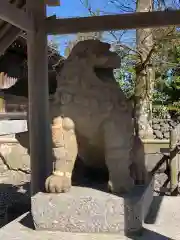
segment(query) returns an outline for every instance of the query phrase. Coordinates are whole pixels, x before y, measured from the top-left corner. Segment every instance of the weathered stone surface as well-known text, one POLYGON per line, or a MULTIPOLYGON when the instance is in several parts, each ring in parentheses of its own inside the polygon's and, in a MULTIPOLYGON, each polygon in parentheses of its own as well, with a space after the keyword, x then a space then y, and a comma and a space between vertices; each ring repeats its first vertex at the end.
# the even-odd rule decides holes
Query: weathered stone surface
POLYGON ((14 133, 23 132, 27 131, 27 121, 25 120, 1 120, 0 123, 0 135, 12 134, 14 133))
MULTIPOLYGON (((69 56, 64 62, 63 66, 57 76, 57 87, 56 92, 50 102, 50 120, 60 116, 64 118, 70 118, 75 124, 75 130, 78 147, 78 154, 83 160, 87 166, 101 169, 108 168, 109 174, 109 186, 114 193, 126 192, 130 191, 134 184, 134 179, 132 179, 129 169, 132 163, 130 158, 130 154, 132 147, 132 139, 134 134, 132 116, 132 106, 126 97, 119 85, 116 81, 113 74, 114 69, 120 67, 120 59, 116 52, 110 52, 110 45, 97 40, 80 41, 72 50, 69 56)), ((73 144, 67 148, 67 152, 72 152, 73 144)), ((20 136, 19 141, 24 147, 24 140, 20 136)), ((134 158, 134 162, 138 159, 134 158)), ((29 147, 27 141, 27 148, 29 147)))
POLYGON ((110 234, 106 233, 102 234, 96 233, 92 234, 88 233, 71 233, 56 231, 33 231, 31 217, 29 213, 23 215, 15 220, 4 227, 0 229, 0 239, 11 240, 73 240, 130 240, 134 239, 135 240, 180 240, 180 231, 179 227, 180 217, 180 197, 166 196, 159 196, 154 199, 150 213, 149 221, 144 224, 144 230, 141 236, 128 237, 117 234, 110 234), (156 216, 156 221, 151 221, 155 218, 156 216))
POLYGON ((53 193, 68 192, 71 187, 71 181, 72 173, 77 155, 78 149, 75 131, 75 126, 74 122, 70 119, 68 118, 58 117, 53 120, 52 131, 53 152, 54 160, 54 169, 52 175, 47 178, 45 183, 45 187, 47 192, 53 193))
POLYGON ((160 130, 155 130, 154 132, 158 139, 163 139, 163 135, 160 130))
POLYGON ((51 194, 39 193, 32 197, 32 215, 36 229, 41 230, 56 230, 68 232, 87 232, 91 233, 100 232, 119 233, 124 235, 124 231, 129 234, 141 230, 143 221, 146 216, 153 197, 153 190, 154 182, 153 179, 148 186, 135 186, 132 192, 124 197, 121 197, 97 190, 89 188, 79 187, 73 187, 70 192, 62 194, 51 194))
POLYGON ((160 130, 160 125, 158 124, 154 124, 153 127, 154 130, 160 130))
MULTIPOLYGON (((59 116, 69 117, 75 124, 75 129, 78 146, 78 153, 82 158, 86 165, 91 167, 103 169, 107 166, 109 173, 109 186, 114 193, 127 192, 133 187, 134 181, 131 177, 129 169, 131 163, 130 154, 132 147, 132 137, 134 133, 133 129, 132 114, 132 107, 119 85, 116 81, 113 75, 113 69, 120 66, 120 58, 116 53, 110 51, 110 45, 97 40, 85 40, 77 43, 64 63, 62 70, 59 73, 57 79, 57 89, 54 98, 54 103, 50 105, 52 112, 52 118, 59 116)), ((68 150, 71 153, 72 144, 68 150)))
POLYGON ((164 129, 169 129, 169 123, 168 125, 166 120, 163 121, 165 122, 161 125, 163 128, 164 129))
POLYGON ((175 127, 176 125, 176 123, 172 121, 170 121, 169 124, 170 126, 175 127))
POLYGON ((9 167, 9 169, 25 171, 29 173, 30 171, 30 157, 28 153, 26 148, 25 148, 19 144, 12 144, 14 145, 9 146, 10 149, 8 154, 5 155, 4 160, 5 164, 9 167))
POLYGON ((165 139, 169 139, 170 135, 170 133, 169 132, 165 132, 164 135, 164 136, 165 139))
POLYGON ((174 120, 167 118, 163 119, 159 119, 155 118, 156 119, 153 119, 152 123, 153 133, 156 139, 169 139, 169 132, 171 129, 172 128, 176 127, 180 122, 179 123, 178 119, 174 120))
POLYGON ((155 124, 159 123, 159 120, 157 118, 153 118, 152 121, 153 124, 155 124))

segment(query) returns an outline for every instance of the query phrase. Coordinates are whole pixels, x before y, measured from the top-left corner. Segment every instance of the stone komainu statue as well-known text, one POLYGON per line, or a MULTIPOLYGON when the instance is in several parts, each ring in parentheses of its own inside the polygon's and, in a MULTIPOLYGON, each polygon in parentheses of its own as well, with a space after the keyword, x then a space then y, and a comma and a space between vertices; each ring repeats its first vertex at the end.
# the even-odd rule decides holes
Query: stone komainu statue
POLYGON ((134 173, 130 173, 130 169, 137 169, 138 175, 141 180, 145 180, 146 172, 142 160, 142 154, 139 159, 136 147, 140 146, 138 141, 134 137, 132 115, 132 106, 127 100, 123 92, 120 88, 113 75, 113 69, 120 67, 120 60, 117 54, 110 51, 110 45, 96 40, 87 40, 77 43, 69 55, 57 77, 57 89, 53 100, 50 105, 52 123, 52 129, 53 149, 55 160, 54 172, 46 181, 46 190, 49 192, 65 192, 69 190, 71 186, 71 176, 77 154, 81 157, 86 165, 92 167, 101 169, 107 166, 109 174, 109 186, 112 192, 116 193, 120 193, 129 191, 133 185, 135 179, 133 179, 134 173))

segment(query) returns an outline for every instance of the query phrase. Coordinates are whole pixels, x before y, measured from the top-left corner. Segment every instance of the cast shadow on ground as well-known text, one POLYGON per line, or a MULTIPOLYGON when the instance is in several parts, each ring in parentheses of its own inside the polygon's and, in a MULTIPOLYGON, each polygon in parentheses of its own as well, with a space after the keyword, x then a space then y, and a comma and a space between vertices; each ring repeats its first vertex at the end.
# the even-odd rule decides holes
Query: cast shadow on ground
POLYGON ((1 213, 6 212, 7 214, 7 222, 4 224, 6 224, 12 221, 24 213, 29 211, 31 207, 31 204, 29 190, 30 184, 28 183, 23 184, 18 186, 15 186, 11 184, 0 184, 0 209, 1 213), (23 188, 23 193, 22 191, 23 188))
POLYGON ((137 236, 131 237, 128 239, 135 240, 176 240, 174 239, 169 237, 153 231, 148 229, 144 228, 142 232, 142 235, 141 236, 137 236))
POLYGON ((160 209, 160 206, 163 200, 164 196, 155 196, 154 195, 153 200, 151 204, 150 209, 146 218, 145 221, 146 224, 154 224, 156 221, 157 216, 160 209))

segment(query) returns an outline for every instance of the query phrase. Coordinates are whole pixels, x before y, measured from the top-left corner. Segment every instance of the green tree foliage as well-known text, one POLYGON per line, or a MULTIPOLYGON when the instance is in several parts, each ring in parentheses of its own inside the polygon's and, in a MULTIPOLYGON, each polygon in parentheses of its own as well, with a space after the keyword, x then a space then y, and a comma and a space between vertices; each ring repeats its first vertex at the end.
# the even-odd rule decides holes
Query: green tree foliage
POLYGON ((130 55, 129 50, 129 49, 122 47, 118 46, 118 44, 116 44, 113 50, 117 52, 121 59, 121 64, 120 68, 115 70, 114 72, 115 74, 115 78, 118 83, 125 93, 127 97, 127 98, 131 98, 134 96, 135 82, 136 76, 135 65, 136 59, 136 55, 132 53, 130 55))
MULTIPOLYGON (((176 113, 180 112, 180 57, 179 36, 179 32, 172 33, 157 45, 157 49, 153 57, 153 63, 155 70, 155 83, 153 97, 153 106, 155 115, 162 116, 168 112, 172 113, 176 113)), ((135 81, 136 77, 136 71, 135 71, 137 59, 137 53, 133 51, 129 52, 124 48, 120 48, 117 45, 117 50, 115 46, 114 48, 120 56, 122 60, 121 68, 116 70, 115 73, 116 78, 122 88, 126 94, 128 98, 132 98, 134 94, 135 81)))
POLYGON ((161 101, 165 103, 171 103, 175 102, 180 101, 180 47, 178 46, 171 46, 171 47, 168 51, 168 56, 167 60, 166 69, 164 66, 164 69, 160 68, 156 71, 156 80, 157 78, 156 85, 156 89, 160 97, 162 93, 161 101))
POLYGON ((168 59, 167 68, 163 70, 165 71, 160 72, 160 68, 158 73, 157 74, 157 78, 155 91, 156 90, 154 94, 154 104, 159 105, 160 109, 162 105, 166 106, 166 108, 170 113, 172 115, 179 115, 180 111, 180 48, 176 42, 176 45, 172 45, 170 49, 168 51, 168 59))
MULTIPOLYGON (((152 64, 152 66, 155 70, 155 83, 153 95, 153 105, 162 105, 166 106, 169 104, 173 105, 179 103, 179 98, 180 66, 178 67, 180 59, 179 41, 177 41, 178 35, 176 27, 168 27, 164 28, 153 29, 151 33, 153 36, 153 46, 149 49, 149 53, 147 53, 147 61, 145 60, 144 62, 141 60, 142 56, 138 51, 135 45, 130 46, 124 43, 119 36, 119 34, 117 38, 117 32, 111 31, 109 33, 110 38, 109 39, 113 46, 114 50, 118 53, 121 58, 121 68, 115 70, 115 76, 117 81, 124 91, 128 98, 134 98, 135 84, 137 71, 137 67, 145 67, 149 65, 147 64, 152 64)), ((65 51, 65 55, 68 56, 73 46, 79 41, 91 38, 95 39, 94 38, 102 40, 107 33, 90 33, 82 34, 80 33, 76 35, 75 39, 69 42, 68 46, 65 51)), ((136 1, 131 1, 129 0, 125 2, 121 0, 111 0, 109 4, 114 5, 115 8, 117 8, 118 12, 131 12, 136 10, 136 1)), ((179 8, 178 1, 164 0, 166 1, 158 0, 154 0, 154 10, 172 10, 168 7, 179 8)), ((102 9, 94 9, 92 5, 90 0, 80 0, 87 10, 90 16, 98 15, 107 13, 102 9)))

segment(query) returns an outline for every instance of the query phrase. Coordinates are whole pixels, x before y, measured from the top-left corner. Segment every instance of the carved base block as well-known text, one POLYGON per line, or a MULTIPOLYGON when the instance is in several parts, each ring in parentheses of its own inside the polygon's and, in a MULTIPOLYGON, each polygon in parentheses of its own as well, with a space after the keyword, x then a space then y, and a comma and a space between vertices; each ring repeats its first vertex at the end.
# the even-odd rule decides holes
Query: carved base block
POLYGON ((19 133, 28 131, 27 125, 27 121, 25 120, 1 120, 0 123, 0 135, 5 135, 19 133))
POLYGON ((70 192, 61 194, 53 194, 39 193, 32 197, 32 214, 35 227, 38 230, 44 230, 68 232, 100 233, 115 233, 128 235, 136 233, 141 231, 143 222, 147 214, 153 198, 153 192, 154 182, 152 179, 147 186, 135 186, 131 193, 123 197, 120 197, 115 195, 90 188, 80 187, 72 187, 70 192))

